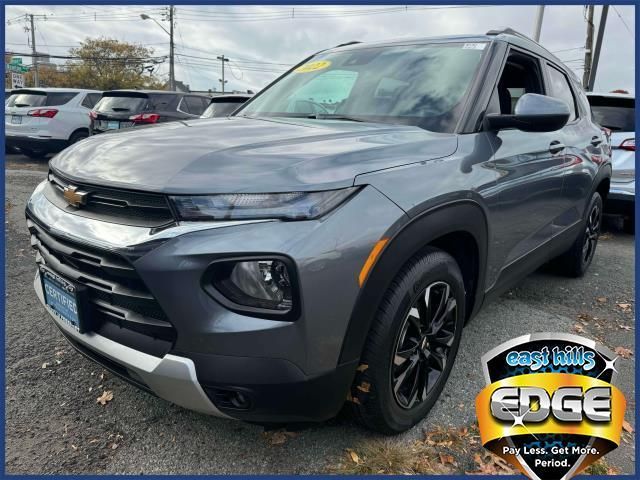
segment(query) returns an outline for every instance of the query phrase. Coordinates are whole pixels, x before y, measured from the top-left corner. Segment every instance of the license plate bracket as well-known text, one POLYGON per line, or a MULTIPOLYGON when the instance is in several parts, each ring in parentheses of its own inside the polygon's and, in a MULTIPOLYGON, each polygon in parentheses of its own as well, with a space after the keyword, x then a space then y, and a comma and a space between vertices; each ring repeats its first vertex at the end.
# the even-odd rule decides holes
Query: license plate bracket
POLYGON ((91 330, 89 323, 89 315, 87 315, 87 287, 77 284, 66 279, 45 267, 40 266, 40 276, 45 303, 56 315, 55 316, 80 333, 85 333, 91 330))
POLYGON ((110 130, 113 129, 119 129, 120 127, 120 122, 118 121, 107 121, 106 124, 106 128, 110 130))
POLYGON ((22 116, 18 115, 12 115, 11 118, 11 124, 21 124, 22 122, 22 116))

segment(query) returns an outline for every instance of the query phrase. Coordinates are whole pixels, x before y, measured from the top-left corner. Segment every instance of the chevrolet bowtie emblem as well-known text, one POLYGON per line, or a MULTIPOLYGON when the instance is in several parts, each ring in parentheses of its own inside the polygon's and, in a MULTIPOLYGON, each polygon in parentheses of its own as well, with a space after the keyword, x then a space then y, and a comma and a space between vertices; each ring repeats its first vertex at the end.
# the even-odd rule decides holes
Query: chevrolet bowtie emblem
POLYGON ((82 205, 86 204, 87 199, 89 192, 82 191, 78 191, 78 187, 70 185, 64 188, 64 197, 67 202, 72 206, 78 208, 82 205))

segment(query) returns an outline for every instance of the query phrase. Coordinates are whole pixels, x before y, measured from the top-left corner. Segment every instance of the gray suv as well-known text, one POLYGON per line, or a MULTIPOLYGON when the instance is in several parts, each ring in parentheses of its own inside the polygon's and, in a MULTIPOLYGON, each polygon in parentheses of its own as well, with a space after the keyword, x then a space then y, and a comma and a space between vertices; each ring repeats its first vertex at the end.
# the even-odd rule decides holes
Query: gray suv
POLYGON ((31 196, 25 213, 33 247, 37 250, 36 292, 62 334, 80 352, 136 386, 191 410, 263 424, 325 420, 335 415, 347 401, 365 426, 388 434, 403 431, 420 421, 435 403, 450 373, 465 325, 486 301, 554 257, 569 276, 583 275, 593 258, 611 174, 610 148, 601 129, 592 122, 588 101, 573 73, 541 46, 510 29, 481 35, 405 40, 373 44, 352 43, 313 54, 254 97, 231 117, 190 121, 90 138, 63 151, 50 162, 50 173, 31 196))

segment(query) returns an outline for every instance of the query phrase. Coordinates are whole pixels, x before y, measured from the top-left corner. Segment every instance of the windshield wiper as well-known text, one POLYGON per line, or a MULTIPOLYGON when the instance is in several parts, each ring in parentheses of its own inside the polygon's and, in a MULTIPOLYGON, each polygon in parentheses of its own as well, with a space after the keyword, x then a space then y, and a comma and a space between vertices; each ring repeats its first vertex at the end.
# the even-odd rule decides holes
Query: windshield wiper
POLYGON ((321 114, 315 113, 317 114, 310 114, 306 118, 324 120, 322 119, 337 120, 345 121, 362 122, 366 122, 368 121, 357 117, 339 114, 321 114))

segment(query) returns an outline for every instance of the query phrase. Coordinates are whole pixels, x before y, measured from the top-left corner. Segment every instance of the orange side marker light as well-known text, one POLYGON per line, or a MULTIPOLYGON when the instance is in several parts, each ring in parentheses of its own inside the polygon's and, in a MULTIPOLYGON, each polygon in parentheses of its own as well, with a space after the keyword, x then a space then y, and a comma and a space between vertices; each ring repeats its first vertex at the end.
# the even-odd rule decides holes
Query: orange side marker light
POLYGON ((359 286, 362 287, 370 271, 376 262, 380 255, 383 249, 390 239, 384 238, 377 241, 370 253, 359 274, 358 278, 359 286))

